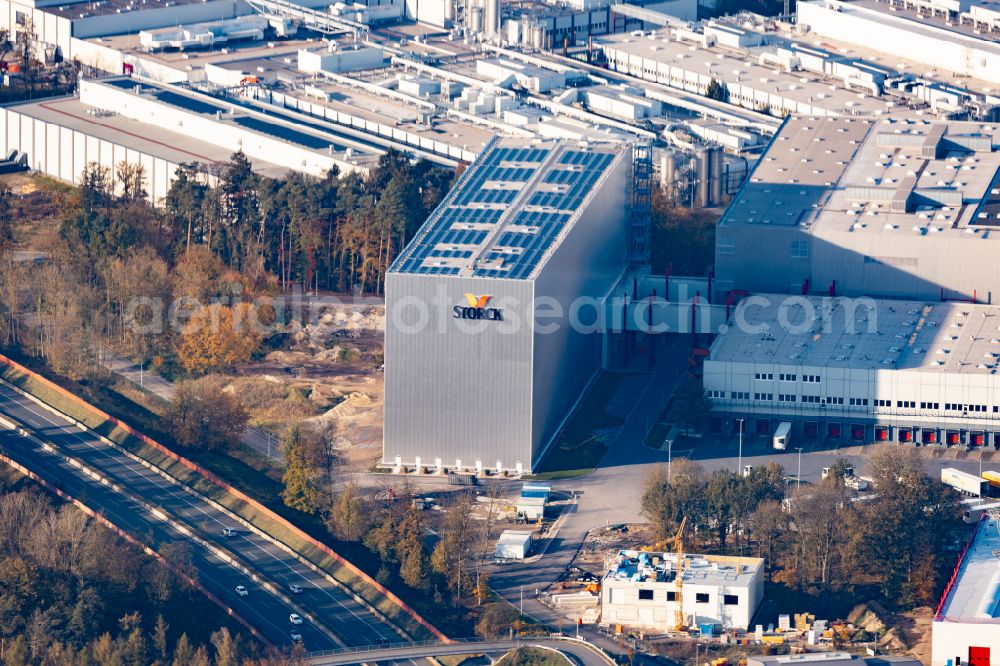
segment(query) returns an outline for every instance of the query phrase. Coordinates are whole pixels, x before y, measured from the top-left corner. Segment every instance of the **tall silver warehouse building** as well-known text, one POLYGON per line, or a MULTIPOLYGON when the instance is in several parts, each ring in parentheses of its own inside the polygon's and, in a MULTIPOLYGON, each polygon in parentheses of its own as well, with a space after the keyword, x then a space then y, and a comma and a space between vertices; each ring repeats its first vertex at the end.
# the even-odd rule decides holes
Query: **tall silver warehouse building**
POLYGON ((601 313, 605 302, 628 268, 627 248, 630 204, 632 198, 633 148, 627 144, 507 139, 498 139, 482 152, 390 268, 386 280, 384 464, 396 467, 524 472, 532 471, 602 365, 601 313))

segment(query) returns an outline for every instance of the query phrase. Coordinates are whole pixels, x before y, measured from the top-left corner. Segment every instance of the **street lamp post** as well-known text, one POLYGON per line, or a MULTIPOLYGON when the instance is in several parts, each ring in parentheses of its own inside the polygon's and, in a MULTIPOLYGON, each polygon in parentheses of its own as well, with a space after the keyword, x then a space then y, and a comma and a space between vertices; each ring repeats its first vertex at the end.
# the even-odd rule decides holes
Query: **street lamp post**
POLYGON ((667 442, 668 452, 668 483, 672 483, 672 447, 673 439, 668 438, 667 442))
POLYGON ((738 466, 737 473, 738 475, 742 474, 742 455, 743 433, 743 429, 744 419, 742 418, 737 419, 738 427, 739 443, 738 466))
POLYGON ((797 447, 796 449, 798 453, 798 461, 797 482, 797 486, 796 490, 799 491, 801 487, 801 459, 802 447, 797 447))

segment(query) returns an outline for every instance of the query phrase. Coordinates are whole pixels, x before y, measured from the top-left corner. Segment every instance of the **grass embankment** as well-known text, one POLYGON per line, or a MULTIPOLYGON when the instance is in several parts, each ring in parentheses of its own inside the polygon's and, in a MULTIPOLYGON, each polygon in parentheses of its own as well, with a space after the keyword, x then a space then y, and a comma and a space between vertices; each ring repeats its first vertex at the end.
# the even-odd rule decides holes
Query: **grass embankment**
POLYGON ((503 656, 500 660, 496 662, 496 666, 570 666, 571 662, 565 657, 558 652, 536 648, 519 648, 503 656))
POLYGON ((623 424, 623 419, 606 413, 605 409, 615 395, 624 380, 632 375, 628 373, 605 372, 596 380, 582 403, 570 420, 562 436, 553 446, 552 450, 541 462, 537 471, 531 478, 542 480, 554 480, 579 477, 590 473, 597 467, 609 447, 608 437, 613 435, 613 431, 623 424))
MULTIPOLYGON (((177 461, 151 447, 141 440, 33 378, 4 366, 0 375, 8 381, 160 468, 292 548, 328 573, 419 641, 433 637, 429 631, 371 584, 293 530, 177 461)), ((334 549, 364 571, 377 570, 379 563, 369 551, 357 545, 332 543, 319 519, 286 508, 280 500, 281 485, 263 471, 222 453, 198 452, 176 449, 191 460, 211 471, 319 541, 332 544, 334 549)), ((96 407, 118 417, 162 444, 174 448, 172 440, 162 431, 158 417, 150 410, 127 397, 103 387, 86 392, 96 407)), ((420 612, 429 605, 422 599, 415 599, 405 593, 398 595, 420 612)), ((441 626, 437 615, 434 622, 444 633, 467 631, 464 627, 441 626)), ((81 386, 69 386, 69 390, 80 395, 81 386)))

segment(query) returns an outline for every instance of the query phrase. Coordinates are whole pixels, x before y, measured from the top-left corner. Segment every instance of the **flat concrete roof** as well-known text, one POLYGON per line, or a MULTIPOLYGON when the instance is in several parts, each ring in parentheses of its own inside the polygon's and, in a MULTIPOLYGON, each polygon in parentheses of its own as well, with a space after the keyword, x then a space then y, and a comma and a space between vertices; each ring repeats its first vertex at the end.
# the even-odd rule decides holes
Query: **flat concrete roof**
POLYGON ((931 373, 995 375, 1000 361, 1000 306, 954 302, 927 303, 916 301, 849 299, 831 302, 824 298, 764 294, 739 302, 728 330, 713 342, 710 353, 711 361, 738 363, 765 363, 778 365, 877 370, 912 370, 931 373))
POLYGON ((832 114, 869 116, 901 112, 889 100, 846 89, 830 80, 823 80, 814 73, 801 71, 787 72, 759 64, 759 57, 767 48, 751 48, 743 52, 718 45, 707 48, 673 38, 667 30, 659 30, 654 33, 641 36, 625 33, 602 36, 594 39, 595 45, 608 47, 628 54, 664 63, 729 83, 736 83, 764 92, 823 109, 832 114))
POLYGON ((1000 240, 1000 124, 952 121, 892 120, 792 117, 785 123, 763 155, 751 177, 729 207, 720 224, 729 225, 766 225, 801 228, 807 234, 821 230, 881 235, 883 244, 900 235, 927 237, 929 242, 946 234, 974 240, 1000 240))
MULTIPOLYGON (((919 15, 916 11, 900 6, 893 8, 890 3, 877 0, 853 0, 846 5, 856 10, 862 9, 878 13, 883 20, 897 20, 911 24, 916 37, 932 37, 940 39, 950 33, 958 40, 965 42, 969 39, 979 42, 981 48, 1000 52, 999 40, 983 33, 977 33, 972 26, 963 24, 959 21, 947 21, 944 16, 919 15)), ((997 10, 1000 3, 979 1, 971 4, 997 10)))
MULTIPOLYGON (((684 553, 683 583, 700 585, 748 588, 764 561, 760 558, 695 554, 684 553)), ((666 552, 646 552, 634 550, 622 550, 617 554, 615 564, 605 575, 605 580, 640 583, 645 582, 667 583, 672 584, 676 578, 677 554, 666 552)))
POLYGON ((208 0, 83 0, 76 2, 66 2, 62 4, 45 4, 40 7, 46 12, 58 16, 72 19, 85 18, 96 16, 119 14, 127 12, 137 12, 196 4, 202 4, 208 0))
MULTIPOLYGON (((947 590, 935 621, 963 621, 987 624, 995 627, 1000 624, 1000 556, 994 553, 1000 552, 1000 522, 987 514, 980 522, 973 538, 959 565, 954 581, 947 590)), ((992 627, 989 631, 998 631, 992 627)))
MULTIPOLYGON (((799 32, 784 28, 788 24, 778 24, 776 31, 785 40, 807 46, 824 49, 838 54, 862 60, 883 68, 915 75, 932 82, 961 87, 976 93, 997 95, 998 91, 997 85, 983 80, 939 69, 885 52, 877 50, 878 41, 865 45, 844 41, 810 32, 799 32)), ((931 109, 924 110, 919 109, 909 113, 910 117, 925 115, 933 116, 931 109)))
MULTIPOLYGON (((232 151, 196 139, 191 136, 117 115, 107 116, 93 115, 95 108, 84 104, 75 98, 58 98, 11 105, 7 107, 24 115, 65 127, 176 163, 189 162, 199 162, 207 164, 227 162, 231 155, 232 151)), ((289 169, 263 160, 253 160, 255 168, 261 174, 272 177, 280 177, 289 173, 289 169)))
POLYGON ((117 51, 171 67, 190 70, 201 69, 208 63, 218 64, 257 59, 275 59, 290 58, 289 62, 283 64, 294 67, 297 63, 297 54, 299 50, 323 45, 323 41, 314 39, 300 39, 265 41, 251 40, 235 40, 215 48, 175 50, 146 51, 141 48, 138 33, 126 35, 119 35, 96 38, 85 40, 117 51))

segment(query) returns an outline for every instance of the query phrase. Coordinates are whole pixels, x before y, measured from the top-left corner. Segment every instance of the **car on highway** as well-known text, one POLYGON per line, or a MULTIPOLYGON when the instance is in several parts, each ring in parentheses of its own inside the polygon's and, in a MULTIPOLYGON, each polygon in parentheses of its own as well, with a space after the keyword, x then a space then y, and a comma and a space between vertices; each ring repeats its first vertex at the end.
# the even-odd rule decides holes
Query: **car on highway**
POLYGON ((302 640, 302 636, 300 632, 296 630, 292 630, 290 634, 291 639, 295 642, 301 642, 302 640))
POLYGON ((227 537, 232 537, 237 536, 238 533, 237 530, 231 527, 224 527, 222 530, 222 534, 227 537))
POLYGON ((246 587, 242 585, 237 585, 235 589, 236 592, 239 596, 244 597, 248 595, 248 591, 246 587))
POLYGON ((290 584, 289 587, 290 591, 294 594, 299 594, 303 592, 303 588, 300 586, 296 584, 290 584))
POLYGON ((295 613, 289 614, 289 622, 294 625, 300 625, 304 622, 301 616, 295 613))

